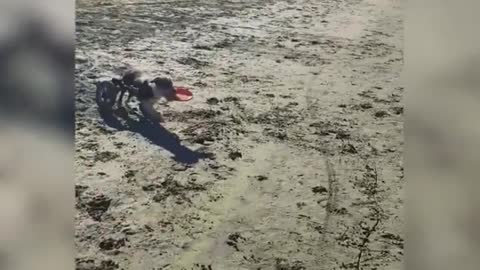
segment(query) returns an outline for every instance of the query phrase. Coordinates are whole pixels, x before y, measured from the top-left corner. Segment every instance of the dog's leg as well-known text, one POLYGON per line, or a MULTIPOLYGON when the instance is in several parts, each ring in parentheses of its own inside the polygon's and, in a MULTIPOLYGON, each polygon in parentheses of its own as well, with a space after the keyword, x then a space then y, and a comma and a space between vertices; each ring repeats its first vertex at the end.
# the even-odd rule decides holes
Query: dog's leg
POLYGON ((154 121, 160 122, 164 122, 163 118, 160 112, 156 111, 153 107, 154 103, 155 105, 155 100, 153 99, 147 99, 145 100, 141 100, 139 106, 141 111, 144 116, 149 118, 154 121))
POLYGON ((126 102, 126 104, 125 104, 127 108, 131 109, 131 106, 130 108, 129 103, 132 97, 137 97, 138 93, 137 93, 138 91, 132 87, 131 86, 127 88, 128 90, 128 96, 126 102))
POLYGON ((132 95, 129 91, 125 104, 125 108, 126 106, 128 109, 132 109, 131 108, 129 104, 131 97, 132 99, 132 95))
POLYGON ((118 108, 122 108, 123 106, 123 97, 126 91, 127 90, 123 87, 121 87, 120 95, 118 100, 117 102, 117 106, 118 108))

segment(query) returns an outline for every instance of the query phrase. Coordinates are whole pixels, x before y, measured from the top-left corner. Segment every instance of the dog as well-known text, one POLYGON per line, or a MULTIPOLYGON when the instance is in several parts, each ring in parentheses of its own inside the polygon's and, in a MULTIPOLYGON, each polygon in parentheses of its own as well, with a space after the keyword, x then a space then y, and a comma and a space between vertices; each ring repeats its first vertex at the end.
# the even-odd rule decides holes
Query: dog
POLYGON ((117 107, 123 107, 123 98, 125 93, 128 92, 128 96, 126 102, 128 108, 128 103, 132 97, 136 97, 140 103, 139 107, 143 115, 157 121, 163 122, 162 114, 154 109, 154 104, 161 100, 162 100, 166 103, 175 100, 175 94, 176 92, 171 79, 163 77, 157 77, 150 81, 144 73, 137 70, 130 70, 123 75, 121 79, 112 79, 113 83, 120 88, 120 94, 117 101, 117 107))

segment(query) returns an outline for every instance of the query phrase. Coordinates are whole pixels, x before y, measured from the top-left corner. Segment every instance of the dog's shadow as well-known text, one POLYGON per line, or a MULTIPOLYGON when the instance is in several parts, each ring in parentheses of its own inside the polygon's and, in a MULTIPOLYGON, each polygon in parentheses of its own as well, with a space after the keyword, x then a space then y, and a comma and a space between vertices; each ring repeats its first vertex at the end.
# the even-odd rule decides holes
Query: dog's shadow
POLYGON ((196 164, 199 160, 207 158, 212 158, 212 154, 206 153, 196 152, 181 144, 180 140, 176 134, 172 133, 166 129, 160 124, 145 117, 138 115, 138 120, 131 118, 125 111, 120 115, 111 110, 105 110, 99 109, 100 116, 108 126, 120 131, 130 131, 141 135, 154 144, 161 147, 174 155, 173 159, 178 162, 186 164, 196 164), (125 123, 119 120, 124 119, 125 123))

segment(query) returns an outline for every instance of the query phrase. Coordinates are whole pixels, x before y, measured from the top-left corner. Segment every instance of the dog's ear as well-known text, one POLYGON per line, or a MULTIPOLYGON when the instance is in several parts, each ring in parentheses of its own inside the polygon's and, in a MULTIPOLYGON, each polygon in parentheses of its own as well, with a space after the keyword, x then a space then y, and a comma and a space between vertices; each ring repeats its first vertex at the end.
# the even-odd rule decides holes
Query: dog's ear
POLYGON ((162 79, 159 77, 155 77, 154 79, 149 82, 157 84, 161 83, 162 79))
POLYGON ((122 84, 122 80, 114 78, 112 78, 111 81, 116 85, 121 85, 122 84))
POLYGON ((166 88, 173 88, 173 83, 170 79, 166 78, 157 77, 153 80, 150 82, 155 83, 156 86, 166 88))

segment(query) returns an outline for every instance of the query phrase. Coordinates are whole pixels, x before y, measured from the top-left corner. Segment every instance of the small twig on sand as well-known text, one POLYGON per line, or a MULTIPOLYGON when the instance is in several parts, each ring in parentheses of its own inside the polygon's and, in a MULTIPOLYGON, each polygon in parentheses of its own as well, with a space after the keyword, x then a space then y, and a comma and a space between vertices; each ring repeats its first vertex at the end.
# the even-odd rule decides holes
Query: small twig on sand
POLYGON ((366 234, 364 238, 363 239, 362 243, 359 248, 359 253, 357 257, 357 260, 355 265, 355 269, 360 270, 361 259, 363 254, 363 251, 366 250, 366 247, 370 237, 372 233, 376 231, 376 229, 380 222, 380 218, 377 218, 377 219, 374 225, 370 228, 366 229, 366 234))

